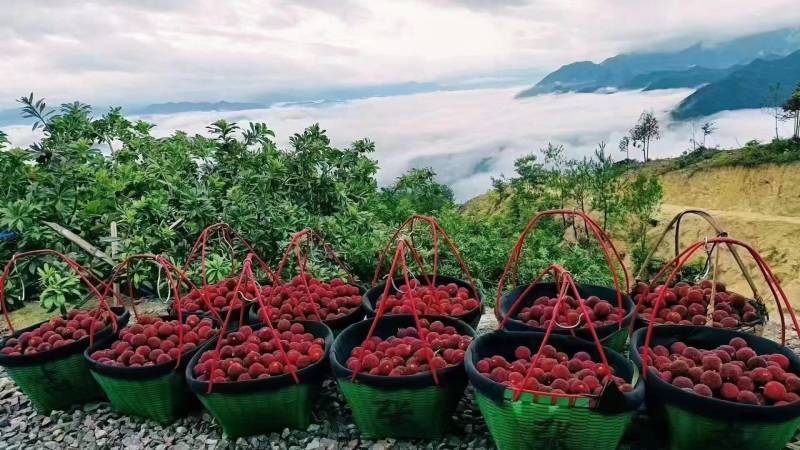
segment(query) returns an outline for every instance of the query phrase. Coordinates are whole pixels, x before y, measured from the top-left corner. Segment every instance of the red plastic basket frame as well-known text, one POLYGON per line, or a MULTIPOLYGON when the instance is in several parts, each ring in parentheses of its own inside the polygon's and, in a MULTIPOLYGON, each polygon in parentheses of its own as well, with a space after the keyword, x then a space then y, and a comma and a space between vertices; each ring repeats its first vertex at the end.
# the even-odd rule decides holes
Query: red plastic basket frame
MULTIPOLYGON (((11 270, 19 260, 39 256, 49 255, 54 256, 59 259, 64 263, 76 274, 92 295, 98 299, 98 305, 93 310, 93 319, 97 320, 100 316, 102 308, 109 312, 112 325, 112 329, 116 331, 118 326, 115 315, 98 289, 90 280, 90 277, 98 281, 101 286, 105 284, 77 262, 60 252, 49 249, 42 249, 14 254, 10 260, 5 265, 0 281, 0 306, 2 306, 2 312, 9 329, 10 335, 14 334, 15 330, 9 314, 5 299, 5 283, 9 275, 11 270)), ((89 340, 90 346, 93 345, 94 327, 94 320, 89 331, 89 340)), ((121 304, 119 297, 114 293, 114 297, 117 304, 121 304)))
MULTIPOLYGON (((744 248, 748 251, 760 270, 776 302, 781 322, 781 345, 786 345, 786 325, 783 308, 786 307, 799 338, 800 338, 800 326, 793 309, 786 295, 768 264, 758 252, 750 245, 742 241, 727 237, 714 237, 698 241, 692 244, 666 265, 665 268, 675 265, 664 283, 668 287, 678 274, 686 262, 700 249, 709 244, 718 244, 723 243, 744 248)), ((643 376, 647 376, 649 349, 653 330, 656 322, 651 320, 648 325, 645 337, 644 348, 642 356, 643 376)), ((657 317, 658 310, 664 301, 667 289, 662 289, 653 305, 652 317, 657 317)))
MULTIPOLYGON (((252 282, 255 286, 255 296, 254 300, 258 303, 258 310, 263 323, 271 330, 272 338, 276 346, 280 351, 285 366, 290 368, 290 373, 295 383, 300 383, 296 366, 289 363, 288 356, 281 343, 280 333, 274 327, 271 320, 268 320, 265 305, 261 291, 261 287, 253 273, 252 264, 254 259, 259 258, 253 253, 249 253, 243 262, 242 269, 234 290, 234 297, 244 297, 242 290, 243 284, 252 282)), ((228 326, 233 310, 229 308, 223 321, 214 351, 215 351, 216 358, 211 358, 212 363, 210 373, 212 373, 218 366, 220 358, 220 351, 225 335, 228 334, 228 326)), ((213 387, 213 379, 209 376, 207 393, 211 394, 213 387)))
MULTIPOLYGON (((542 279, 546 274, 552 274, 555 279, 558 293, 557 301, 554 307, 554 317, 565 304, 566 295, 570 289, 587 319, 587 325, 606 371, 608 376, 612 374, 607 358, 593 322, 589 317, 589 311, 570 273, 558 264, 552 264, 537 276, 535 283, 542 279)), ((538 362, 542 356, 542 350, 548 342, 558 321, 553 318, 548 325, 536 354, 532 357, 530 366, 519 386, 515 388, 507 388, 513 392, 512 401, 518 401, 523 392, 531 393, 535 398, 542 396, 550 397, 553 405, 557 398, 567 398, 571 407, 576 400, 582 398, 593 398, 597 396, 590 394, 574 394, 545 392, 523 388, 532 376, 538 362)))
MULTIPOLYGON (((581 218, 591 231, 602 250, 612 277, 617 297, 617 307, 623 307, 623 295, 617 272, 612 259, 612 253, 618 266, 622 269, 625 281, 625 293, 630 292, 630 279, 628 271, 620 254, 609 237, 590 216, 580 211, 561 209, 555 209, 537 213, 530 220, 521 234, 512 250, 503 272, 498 282, 495 306, 495 317, 501 321, 500 328, 504 328, 507 322, 514 312, 546 273, 554 267, 552 266, 541 273, 517 298, 511 306, 505 316, 500 315, 500 307, 506 282, 510 274, 512 287, 516 287, 518 280, 519 261, 527 236, 540 222, 543 218, 553 216, 569 216, 581 218)), ((618 322, 621 329, 624 317, 620 317, 618 322)), ((574 278, 570 275, 570 280, 574 278)))
POLYGON ((356 285, 355 278, 349 269, 341 260, 331 247, 318 232, 310 228, 306 228, 293 234, 290 242, 284 251, 283 255, 275 272, 275 278, 278 283, 282 283, 282 275, 292 254, 294 254, 298 269, 307 294, 312 305, 313 311, 319 322, 323 321, 319 313, 319 309, 315 301, 310 300, 311 294, 310 288, 304 275, 308 272, 306 268, 308 259, 311 253, 311 246, 316 243, 322 245, 325 251, 326 256, 330 259, 344 271, 348 278, 348 282, 352 285, 356 285), (306 244, 306 249, 305 253, 301 250, 303 239, 306 244))
MULTIPOLYGON (((477 298, 478 294, 474 279, 458 248, 447 233, 438 222, 435 217, 415 214, 401 224, 397 229, 379 254, 371 285, 377 287, 383 265, 389 250, 395 242, 397 242, 404 230, 408 229, 407 246, 415 262, 426 285, 435 286, 439 268, 439 236, 443 239, 458 263, 472 290, 472 294, 477 298), (414 246, 411 237, 413 235, 414 227, 418 222, 430 226, 433 250, 433 258, 430 278, 420 254, 414 246)), ((387 277, 387 285, 392 280, 387 277)))
MULTIPOLYGON (((410 276, 406 259, 406 247, 414 247, 407 240, 402 238, 397 241, 396 250, 392 261, 381 299, 389 295, 390 286, 399 265, 401 266, 403 278, 406 286, 410 286, 411 275, 410 276)), ((426 338, 414 300, 414 289, 408 289, 408 295, 412 297, 411 306, 415 327, 424 349, 426 349, 425 356, 432 374, 433 380, 436 385, 439 385, 438 369, 434 368, 432 362, 434 352, 426 338)), ((362 346, 366 342, 373 336, 379 322, 383 318, 386 308, 387 302, 380 302, 375 315, 365 338, 362 342, 362 346)), ((357 369, 352 371, 351 381, 355 381, 363 365, 364 352, 358 358, 359 363, 357 369)))
MULTIPOLYGON (((165 257, 161 255, 149 254, 135 254, 127 257, 116 266, 107 281, 105 289, 102 294, 104 298, 112 289, 114 283, 124 270, 127 276, 128 295, 130 299, 131 309, 136 319, 140 317, 135 305, 135 293, 130 269, 133 263, 138 261, 151 262, 157 266, 159 271, 164 270, 169 287, 173 292, 173 304, 176 311, 177 319, 180 324, 183 324, 183 312, 180 306, 180 282, 186 283, 188 292, 196 288, 188 278, 185 273, 181 271, 165 257), (173 273, 178 276, 173 276, 173 273)), ((178 330, 179 342, 177 346, 179 354, 176 360, 175 370, 180 367, 183 350, 183 329, 179 325, 178 330)), ((209 309, 216 319, 221 320, 219 316, 213 309, 209 309)), ((203 300, 207 302, 204 296, 203 300)))
MULTIPOLYGON (((266 262, 260 257, 251 244, 227 223, 222 222, 206 227, 201 233, 195 242, 181 270, 182 273, 188 273, 188 269, 195 258, 200 254, 201 277, 202 288, 208 287, 206 275, 206 253, 209 237, 214 233, 220 233, 226 242, 238 241, 248 251, 247 256, 249 256, 257 262, 260 268, 272 281, 275 284, 280 283, 279 279, 266 262)), ((206 304, 210 306, 211 302, 206 298, 207 294, 205 289, 201 289, 200 292, 206 304)), ((241 308, 240 316, 243 320, 244 308, 241 308)), ((234 258, 233 250, 230 258, 234 258)), ((231 277, 235 274, 232 271, 231 277)))

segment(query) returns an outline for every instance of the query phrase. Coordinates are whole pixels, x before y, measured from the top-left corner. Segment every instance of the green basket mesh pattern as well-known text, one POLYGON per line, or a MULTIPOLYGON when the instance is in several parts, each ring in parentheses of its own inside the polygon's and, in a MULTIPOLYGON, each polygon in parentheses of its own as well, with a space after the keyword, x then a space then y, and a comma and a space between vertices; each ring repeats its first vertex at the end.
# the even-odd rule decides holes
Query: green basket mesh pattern
POLYGON ((274 390, 260 391, 233 394, 229 393, 215 393, 198 395, 199 399, 222 427, 226 435, 232 438, 257 434, 263 434, 281 430, 285 428, 296 429, 306 429, 311 422, 311 414, 314 403, 319 394, 320 389, 319 385, 305 384, 298 384, 274 390))
POLYGON ((702 416, 674 406, 666 406, 663 411, 659 411, 659 416, 667 421, 669 448, 674 450, 681 449, 689 450, 707 448, 705 449, 717 448, 729 450, 760 450, 783 449, 787 443, 791 440, 800 428, 800 418, 796 418, 783 422, 723 421, 702 416))
POLYGON ((511 391, 506 391, 506 398, 501 406, 476 390, 476 400, 498 450, 541 449, 568 449, 572 450, 587 449, 595 450, 616 449, 634 415, 634 411, 616 415, 603 415, 588 409, 588 399, 583 400, 579 399, 574 406, 569 406, 567 398, 559 398, 556 405, 552 405, 549 397, 540 397, 536 401, 531 394, 523 393, 518 402, 510 401, 511 391))
POLYGON ((6 372, 28 398, 36 411, 42 414, 46 414, 55 409, 62 409, 73 404, 86 402, 103 398, 103 392, 92 377, 81 351, 72 355, 40 364, 27 366, 5 367, 6 372))
POLYGON ((382 389, 338 378, 339 385, 351 409, 356 423, 364 438, 370 439, 385 438, 432 438, 439 437, 450 431, 452 416, 457 405, 464 392, 466 383, 454 383, 448 386, 431 386, 423 388, 401 389, 382 389))
POLYGON ((603 346, 604 346, 618 352, 624 352, 628 338, 629 326, 622 325, 623 327, 609 335, 604 339, 602 340, 603 346))
POLYGON ((120 413, 140 416, 148 418, 163 424, 171 423, 187 411, 193 397, 188 388, 183 371, 179 370, 156 378, 138 380, 118 378, 92 371, 92 374, 109 399, 114 410, 120 413))

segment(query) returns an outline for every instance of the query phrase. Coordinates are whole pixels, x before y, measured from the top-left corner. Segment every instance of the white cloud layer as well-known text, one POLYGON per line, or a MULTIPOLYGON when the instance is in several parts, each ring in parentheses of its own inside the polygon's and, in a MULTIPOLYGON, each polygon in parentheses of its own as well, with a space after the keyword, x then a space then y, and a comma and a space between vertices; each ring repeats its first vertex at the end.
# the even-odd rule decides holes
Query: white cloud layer
MULTIPOLYGON (((327 131, 335 146, 346 146, 357 138, 368 137, 375 141, 381 170, 379 180, 384 186, 411 167, 432 167, 439 175, 439 180, 450 185, 461 201, 489 190, 492 176, 512 175, 514 159, 544 147, 548 141, 563 144, 573 158, 591 154, 599 141, 609 142, 607 149, 617 160, 624 157, 617 149, 617 143, 644 110, 653 110, 662 122, 662 139, 652 144, 651 153, 654 158, 676 156, 689 147, 690 129, 687 123, 668 124, 667 112, 692 91, 684 89, 643 92, 633 91, 610 94, 570 94, 548 95, 518 100, 513 98, 520 88, 514 88, 430 93, 404 96, 356 100, 319 107, 297 106, 230 112, 197 112, 143 117, 156 124, 155 135, 166 136, 178 129, 192 133, 205 133, 205 126, 219 118, 240 122, 263 121, 276 131, 280 145, 287 146, 290 135, 318 121, 327 131)), ((769 140, 774 133, 774 125, 768 115, 759 110, 743 110, 732 112, 724 112, 707 119, 715 121, 719 129, 707 140, 710 147, 735 148, 752 139, 769 140)), ((35 138, 27 126, 5 127, 13 144, 26 146, 35 138)), ((789 134, 788 125, 784 124, 783 135, 789 134)))
POLYGON ((322 0, 235 0, 110 1, 34 0, 7 5, 0 19, 0 107, 13 106, 13 99, 32 90, 55 103, 77 99, 95 104, 146 103, 173 100, 249 100, 260 95, 295 90, 462 78, 535 69, 545 71, 578 59, 601 59, 620 52, 666 45, 684 45, 699 39, 719 40, 800 23, 796 0, 707 0, 701 3, 688 0, 639 1, 487 0, 350 0, 333 2, 322 0))

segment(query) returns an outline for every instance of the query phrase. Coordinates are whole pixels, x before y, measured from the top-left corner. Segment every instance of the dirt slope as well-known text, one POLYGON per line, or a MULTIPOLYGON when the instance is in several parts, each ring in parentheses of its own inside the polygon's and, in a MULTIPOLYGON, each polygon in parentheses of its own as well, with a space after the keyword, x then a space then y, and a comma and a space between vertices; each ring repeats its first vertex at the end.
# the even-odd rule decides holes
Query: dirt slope
MULTIPOLYGON (((779 278, 786 293, 795 305, 800 306, 800 199, 800 164, 768 165, 753 167, 726 167, 707 169, 700 171, 674 171, 661 175, 665 196, 659 223, 662 228, 676 213, 689 208, 703 209, 716 216, 729 235, 751 243, 765 258, 779 278)), ((711 234, 711 230, 699 219, 687 219, 681 226, 681 240, 686 244, 711 234)), ((748 290, 731 258, 727 257, 722 263, 722 273, 726 280, 739 280, 732 283, 735 288, 744 292, 748 290)), ((769 297, 767 287, 763 285, 759 288, 765 298, 769 297)), ((755 265, 747 257, 749 269, 755 273, 755 265)), ((662 254, 667 254, 670 244, 665 244, 662 249, 662 254)))

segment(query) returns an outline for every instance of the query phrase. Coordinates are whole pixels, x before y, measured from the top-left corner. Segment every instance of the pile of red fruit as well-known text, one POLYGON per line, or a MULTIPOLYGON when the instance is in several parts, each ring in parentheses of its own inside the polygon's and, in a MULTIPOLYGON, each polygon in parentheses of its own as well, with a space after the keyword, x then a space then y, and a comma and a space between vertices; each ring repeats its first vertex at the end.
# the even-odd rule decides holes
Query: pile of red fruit
POLYGON ((462 364, 465 352, 472 340, 471 336, 458 334, 454 327, 444 325, 440 320, 429 323, 423 318, 421 334, 413 327, 399 329, 395 336, 391 336, 386 339, 374 336, 353 349, 345 365, 352 371, 382 376, 400 376, 413 375, 430 371, 432 367, 436 370, 462 364), (423 338, 428 345, 424 345, 423 338))
POLYGON ((262 294, 268 310, 268 317, 274 322, 280 319, 318 321, 317 313, 322 320, 332 320, 339 319, 348 315, 359 309, 362 303, 362 299, 359 288, 353 285, 346 284, 340 279, 333 279, 330 283, 319 280, 305 273, 305 276, 297 276, 288 283, 273 287, 267 286, 262 289, 262 294), (312 302, 316 304, 316 313, 312 302))
MULTIPOLYGON (((242 302, 241 298, 234 298, 235 291, 238 280, 234 279, 226 279, 215 285, 209 285, 202 288, 196 288, 180 299, 180 304, 183 312, 190 313, 196 313, 209 312, 209 308, 205 300, 218 312, 226 312, 231 305, 235 310, 242 306, 242 302)), ((255 297, 256 287, 254 283, 248 283, 243 285, 240 289, 247 298, 251 298, 255 297)))
POLYGON ((510 362, 500 354, 483 358, 475 364, 479 372, 495 382, 514 388, 522 388, 528 391, 559 394, 586 395, 600 395, 607 384, 613 381, 623 393, 633 391, 633 386, 620 377, 614 376, 613 367, 594 361, 588 353, 580 351, 570 356, 550 345, 545 345, 542 349, 542 353, 529 379, 524 379, 530 369, 534 356, 528 347, 520 346, 515 349, 515 360, 510 362))
POLYGON ((136 324, 124 328, 120 333, 119 339, 113 342, 109 348, 95 351, 90 355, 91 359, 103 364, 118 367, 145 367, 169 363, 177 359, 180 354, 185 354, 192 351, 217 333, 210 318, 201 319, 198 315, 189 315, 182 326, 183 344, 179 349, 180 340, 178 332, 179 322, 175 320, 164 320, 160 318, 149 316, 140 316, 136 324))
POLYGON ((712 350, 706 350, 688 346, 682 342, 675 342, 668 348, 659 344, 652 348, 649 355, 650 364, 658 371, 661 379, 677 387, 703 396, 752 405, 783 405, 800 400, 800 377, 789 371, 790 361, 785 355, 778 353, 766 355, 759 355, 740 337, 731 339, 728 345, 722 345, 712 350))
POLYGON ((268 326, 254 331, 250 326, 242 326, 238 330, 227 334, 218 352, 214 349, 203 352, 197 365, 193 368, 193 372, 198 381, 217 383, 256 380, 286 374, 305 368, 323 358, 325 351, 325 340, 306 331, 301 323, 292 323, 285 319, 278 320, 274 333, 268 326), (278 345, 284 348, 282 352, 278 345))
POLYGON ((383 301, 387 302, 385 313, 390 314, 412 314, 415 305, 418 314, 431 315, 442 315, 456 317, 462 316, 480 306, 479 301, 471 295, 469 290, 454 283, 440 284, 435 287, 423 285, 416 280, 410 280, 411 289, 405 284, 400 285, 397 293, 391 294, 384 298, 379 299, 377 306, 383 301))
POLYGON ((684 282, 677 283, 671 288, 667 288, 663 285, 657 286, 653 292, 649 292, 649 286, 645 283, 639 283, 635 297, 638 308, 638 312, 644 320, 649 320, 652 314, 653 307, 661 291, 667 289, 664 299, 658 310, 658 316, 654 321, 659 324, 706 325, 710 321, 713 326, 719 328, 737 328, 743 323, 750 323, 759 320, 759 314, 753 305, 743 296, 737 293, 727 292, 724 284, 716 281, 716 289, 712 280, 704 280, 695 286, 684 282), (714 309, 709 319, 708 314, 709 307, 712 303, 712 291, 714 295, 714 309))
MULTIPOLYGON (((556 318, 557 324, 568 327, 586 327, 589 320, 596 326, 601 326, 619 323, 626 314, 626 310, 596 296, 590 296, 584 301, 588 311, 588 318, 584 316, 584 311, 580 308, 578 300, 571 296, 566 295, 556 318)), ((524 306, 516 316, 516 318, 531 327, 547 328, 555 315, 555 308, 558 298, 554 297, 541 296, 534 301, 531 306, 524 306)))
POLYGON ((68 313, 66 318, 54 318, 40 325, 35 329, 21 333, 18 337, 5 340, 4 347, 0 350, 4 355, 14 356, 35 354, 44 352, 67 345, 89 337, 94 322, 94 332, 96 333, 103 329, 110 321, 110 312, 104 310, 100 315, 100 319, 94 319, 95 311, 73 310, 68 313))

